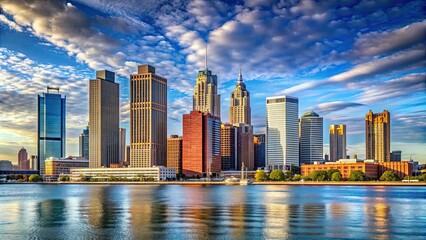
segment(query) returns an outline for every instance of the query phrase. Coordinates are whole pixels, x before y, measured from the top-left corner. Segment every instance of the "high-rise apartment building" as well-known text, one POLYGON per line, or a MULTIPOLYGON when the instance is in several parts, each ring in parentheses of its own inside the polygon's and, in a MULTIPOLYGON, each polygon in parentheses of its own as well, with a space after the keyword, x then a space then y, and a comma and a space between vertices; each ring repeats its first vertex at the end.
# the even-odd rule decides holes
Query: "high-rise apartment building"
POLYGON ((18 154, 18 161, 19 169, 22 170, 29 170, 30 168, 29 163, 28 154, 25 148, 22 147, 19 151, 18 154))
POLYGON ((88 160, 89 158, 89 126, 87 126, 86 129, 83 130, 79 137, 79 156, 83 157, 88 160))
POLYGON ((155 68, 149 65, 140 65, 138 68, 138 73, 130 75, 130 144, 131 148, 130 163, 130 167, 141 167, 166 166, 167 162, 167 79, 155 74, 155 68))
POLYGON ((120 163, 124 163, 126 161, 125 157, 126 149, 126 129, 124 128, 119 128, 119 161, 120 163))
POLYGON ((182 138, 177 135, 171 135, 167 140, 167 167, 176 169, 176 174, 181 174, 182 172, 182 138))
POLYGON ((269 169, 278 168, 284 169, 287 166, 294 165, 299 166, 299 150, 298 127, 298 98, 287 96, 279 96, 277 97, 267 97, 266 102, 266 120, 267 124, 266 129, 266 164, 269 169))
POLYGON ((251 124, 251 115, 250 98, 250 94, 246 87, 245 83, 243 81, 242 74, 240 70, 235 90, 231 94, 230 113, 230 123, 233 124, 241 124, 239 123, 251 124))
POLYGON ((256 171, 259 168, 264 168, 265 166, 265 143, 266 139, 265 138, 265 134, 255 134, 254 137, 254 166, 256 171))
POLYGON ((390 162, 390 114, 386 109, 381 113, 375 114, 370 110, 365 119, 366 129, 366 159, 374 159, 380 162, 390 162))
POLYGON ((222 170, 224 171, 233 170, 237 170, 238 168, 237 164, 238 148, 238 131, 237 127, 233 126, 232 124, 226 123, 222 123, 221 126, 220 143, 221 149, 220 147, 222 166, 222 170))
POLYGON ((115 81, 115 73, 105 70, 100 71, 96 71, 96 79, 90 80, 89 83, 89 128, 90 132, 89 143, 89 167, 91 168, 110 167, 111 164, 119 164, 119 104, 119 85, 115 81))
POLYGON ((346 125, 342 124, 338 125, 330 125, 329 130, 330 140, 329 145, 330 157, 330 161, 334 162, 340 159, 342 159, 346 158, 347 153, 346 138, 346 125))
POLYGON ((323 160, 323 118, 316 113, 312 111, 307 111, 300 119, 300 164, 312 164, 315 162, 319 162, 323 160))
POLYGON ((183 114, 183 154, 182 165, 183 173, 187 176, 201 176, 214 173, 218 174, 221 170, 220 141, 220 135, 221 127, 220 118, 211 115, 211 114, 198 111, 192 111, 188 114, 183 114))
POLYGON ((211 70, 207 70, 207 66, 205 70, 200 70, 196 79, 196 84, 194 88, 193 103, 193 110, 200 111, 204 113, 208 113, 216 117, 220 117, 220 96, 218 93, 218 89, 217 76, 212 74, 211 70))
POLYGON ((61 158, 65 156, 66 142, 66 98, 59 93, 59 88, 47 87, 47 92, 40 95, 38 95, 38 109, 37 132, 37 150, 38 162, 37 166, 40 174, 44 174, 45 160, 50 157, 54 157, 61 158))

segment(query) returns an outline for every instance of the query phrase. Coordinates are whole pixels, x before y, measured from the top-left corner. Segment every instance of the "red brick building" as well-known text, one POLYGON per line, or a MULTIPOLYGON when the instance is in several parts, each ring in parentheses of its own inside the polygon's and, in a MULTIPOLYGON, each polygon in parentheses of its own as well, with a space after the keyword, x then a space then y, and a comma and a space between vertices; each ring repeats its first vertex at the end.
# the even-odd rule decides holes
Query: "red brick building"
POLYGON ((183 114, 183 129, 182 146, 183 150, 182 159, 182 171, 187 176, 197 176, 201 177, 207 173, 210 167, 210 172, 218 174, 221 170, 220 141, 220 118, 212 116, 211 114, 205 113, 198 111, 192 111, 188 114, 183 114))
POLYGON ((402 179, 406 176, 412 176, 412 163, 408 162, 400 161, 402 162, 379 162, 378 165, 378 171, 379 177, 386 171, 393 171, 398 177, 398 178, 402 179))

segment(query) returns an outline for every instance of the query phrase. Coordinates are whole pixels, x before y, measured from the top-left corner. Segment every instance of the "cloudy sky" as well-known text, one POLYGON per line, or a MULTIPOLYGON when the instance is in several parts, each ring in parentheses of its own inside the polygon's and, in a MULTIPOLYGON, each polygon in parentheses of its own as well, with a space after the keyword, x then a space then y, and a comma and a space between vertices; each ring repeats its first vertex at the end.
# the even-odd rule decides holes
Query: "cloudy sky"
POLYGON ((426 164, 426 18, 424 1, 399 1, 376 0, 372 1, 330 0, 322 2, 257 0, 219 2, 206 0, 187 1, 181 0, 123 0, 119 1, 99 0, 62 1, 58 0, 1 0, 0 5, 0 159, 8 159, 16 162, 18 150, 23 146, 32 154, 36 153, 36 108, 37 95, 45 91, 46 85, 59 86, 67 98, 67 155, 78 155, 78 136, 88 122, 88 81, 95 76, 95 70, 106 69, 116 71, 121 95, 121 126, 129 128, 129 74, 136 72, 138 63, 154 65, 158 74, 168 79, 168 134, 181 134, 182 114, 191 111, 193 87, 198 70, 204 67, 205 45, 209 45, 208 66, 218 76, 222 103, 222 121, 228 121, 230 93, 235 86, 240 66, 248 89, 251 93, 252 115, 255 132, 265 132, 265 97, 288 94, 299 98, 299 116, 311 109, 324 116, 324 153, 328 153, 328 124, 347 124, 349 155, 365 156, 364 116, 371 108, 375 113, 388 109, 391 114, 391 150, 402 150, 404 160, 411 157, 426 164))

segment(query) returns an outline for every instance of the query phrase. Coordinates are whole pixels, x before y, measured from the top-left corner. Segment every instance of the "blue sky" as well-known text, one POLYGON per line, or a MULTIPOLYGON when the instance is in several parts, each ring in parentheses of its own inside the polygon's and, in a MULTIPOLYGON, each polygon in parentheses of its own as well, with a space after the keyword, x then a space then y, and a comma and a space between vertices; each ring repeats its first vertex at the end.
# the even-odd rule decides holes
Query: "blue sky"
POLYGON ((324 153, 328 153, 328 125, 342 123, 347 125, 349 155, 365 156, 364 116, 371 108, 375 113, 388 109, 391 114, 391 150, 402 150, 404 160, 411 157, 426 164, 426 51, 426 22, 424 1, 283 1, 261 0, 223 2, 203 0, 192 1, 86 0, 69 1, 53 0, 42 1, 2 0, 0 6, 0 158, 16 161, 19 149, 23 146, 32 154, 36 154, 36 94, 45 91, 46 85, 59 86, 67 98, 67 155, 78 155, 78 136, 88 122, 88 81, 95 76, 95 70, 106 69, 116 71, 121 95, 121 126, 128 128, 129 124, 129 75, 136 72, 138 63, 154 65, 158 74, 168 79, 168 134, 181 134, 182 114, 191 111, 193 87, 198 70, 204 67, 205 44, 209 45, 208 66, 218 76, 221 99, 222 121, 229 121, 229 96, 234 89, 240 66, 248 89, 251 93, 252 117, 255 132, 265 132, 265 97, 288 94, 299 98, 299 116, 311 109, 324 117, 324 153))

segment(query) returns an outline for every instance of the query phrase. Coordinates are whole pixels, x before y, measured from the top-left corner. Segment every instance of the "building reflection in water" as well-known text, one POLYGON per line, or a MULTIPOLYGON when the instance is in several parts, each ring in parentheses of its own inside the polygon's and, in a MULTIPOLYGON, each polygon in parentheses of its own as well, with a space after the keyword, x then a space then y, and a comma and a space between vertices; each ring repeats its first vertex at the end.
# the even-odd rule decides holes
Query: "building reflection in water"
MULTIPOLYGON (((389 232, 389 224, 392 220, 390 213, 390 208, 386 201, 386 199, 382 197, 376 197, 374 198, 367 198, 368 203, 367 201, 364 205, 364 211, 365 225, 367 225, 369 230, 369 234, 370 234, 369 238, 380 239, 390 239, 389 232)), ((383 189, 378 188, 374 190, 382 193, 383 189)))
POLYGON ((50 227, 59 226, 64 224, 66 220, 66 204, 65 200, 61 199, 50 199, 39 202, 37 205, 37 217, 39 224, 43 227, 50 227))

